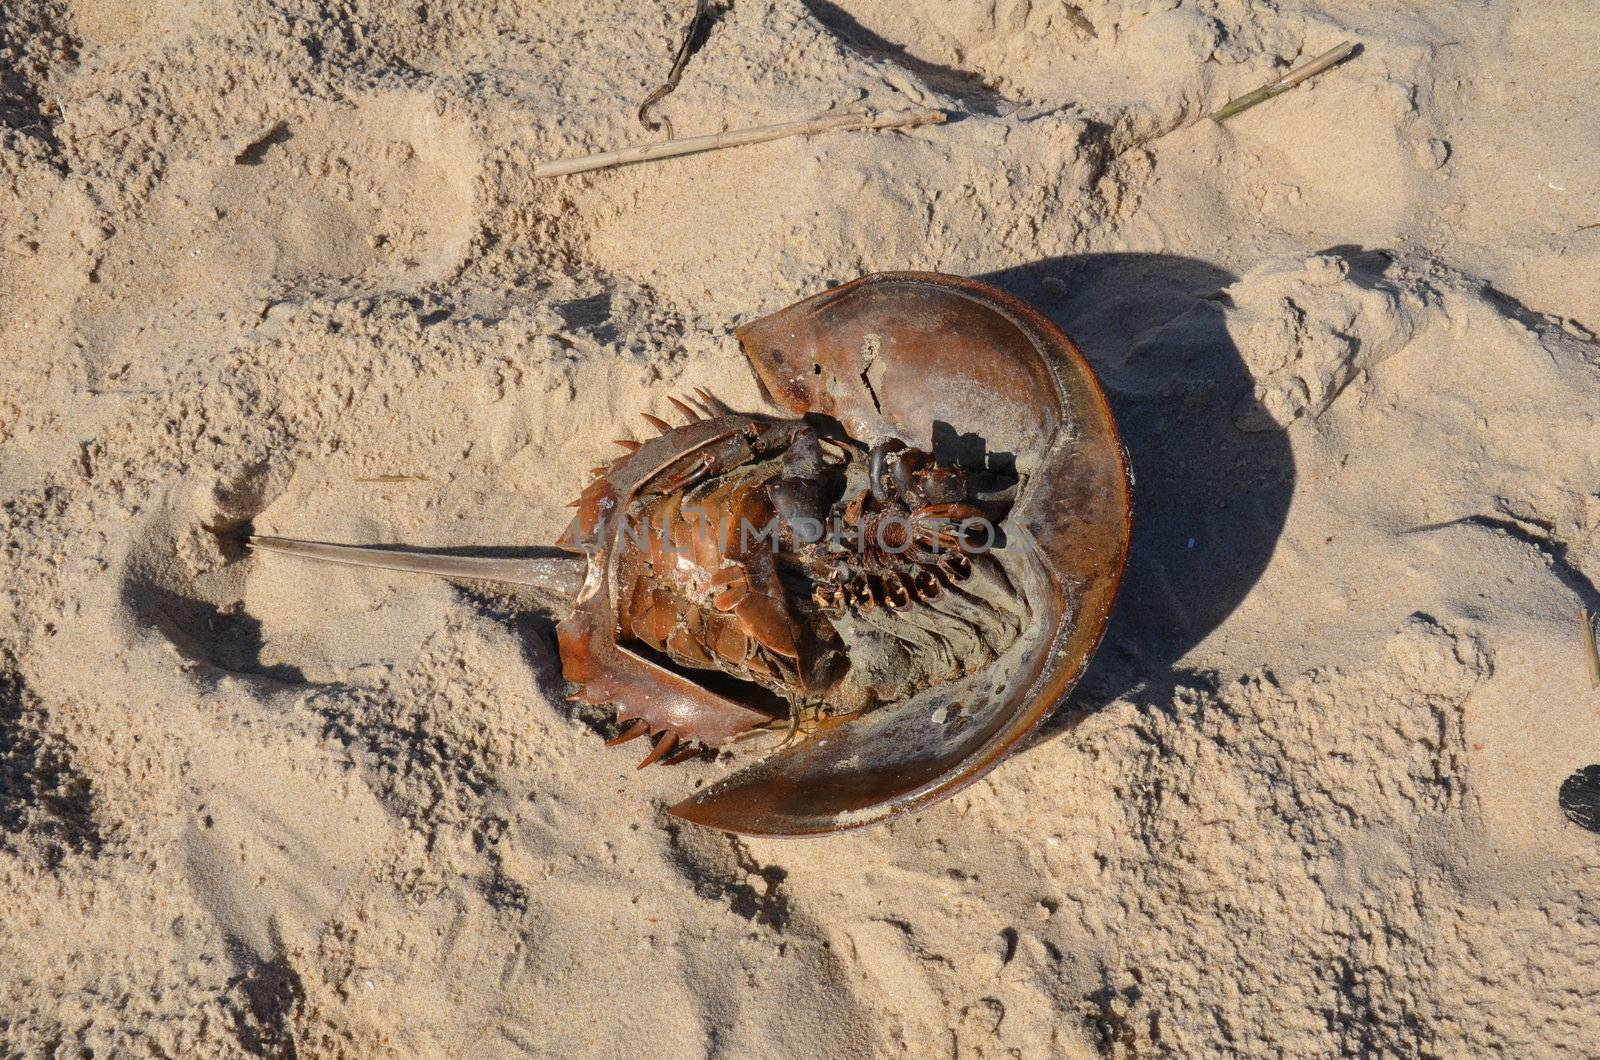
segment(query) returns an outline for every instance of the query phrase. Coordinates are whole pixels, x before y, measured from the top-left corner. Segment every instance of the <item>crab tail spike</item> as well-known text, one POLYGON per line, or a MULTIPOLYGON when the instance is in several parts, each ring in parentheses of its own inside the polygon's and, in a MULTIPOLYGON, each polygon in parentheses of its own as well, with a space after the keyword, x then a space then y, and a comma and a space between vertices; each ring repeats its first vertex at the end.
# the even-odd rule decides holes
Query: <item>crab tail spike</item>
POLYGON ((678 742, 678 733, 669 730, 655 743, 654 747, 639 764, 636 768, 643 769, 655 763, 671 752, 678 742))
POLYGON ((526 586, 539 590, 555 605, 568 607, 581 589, 585 576, 586 560, 572 555, 552 555, 524 558, 466 556, 384 547, 353 546, 253 534, 246 541, 252 550, 349 565, 429 575, 456 580, 501 582, 526 586))
POLYGON ((642 719, 637 719, 632 725, 617 735, 605 741, 605 746, 615 746, 626 742, 647 733, 649 729, 648 723, 642 719))
POLYGON ((599 477, 608 473, 609 468, 603 465, 590 468, 590 473, 592 476, 599 477))
POLYGON ((614 443, 631 453, 636 452, 642 447, 642 443, 633 440, 625 439, 615 439, 614 443))
POLYGON ((674 396, 668 395, 668 400, 672 404, 685 415, 687 423, 694 423, 699 421, 701 417, 696 411, 683 401, 674 396))
POLYGON ((705 388, 697 387, 696 393, 706 405, 717 415, 732 415, 734 410, 716 397, 705 388))
POLYGON ((642 413, 644 419, 659 430, 663 435, 674 429, 665 420, 648 413, 642 413))

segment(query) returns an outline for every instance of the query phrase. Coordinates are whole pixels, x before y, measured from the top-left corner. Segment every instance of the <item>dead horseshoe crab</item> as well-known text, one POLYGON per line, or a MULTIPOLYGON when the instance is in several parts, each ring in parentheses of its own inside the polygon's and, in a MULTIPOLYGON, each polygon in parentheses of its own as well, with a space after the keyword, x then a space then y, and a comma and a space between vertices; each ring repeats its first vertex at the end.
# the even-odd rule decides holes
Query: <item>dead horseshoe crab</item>
POLYGON ((762 729, 789 733, 780 749, 669 809, 680 818, 744 835, 804 835, 861 826, 928 805, 977 780, 1012 750, 1066 698, 1103 634, 1130 545, 1128 469, 1109 407, 1092 371, 1070 341, 1033 309, 982 283, 938 274, 893 273, 867 276, 745 325, 737 335, 768 396, 794 418, 736 412, 705 391, 673 402, 687 422, 678 427, 646 415, 659 434, 644 442, 621 440, 624 456, 596 470, 561 545, 572 555, 538 560, 470 559, 255 536, 256 549, 465 579, 498 580, 536 587, 567 613, 557 628, 563 671, 581 701, 614 704, 621 730, 610 743, 650 737, 643 764, 678 762, 762 729))

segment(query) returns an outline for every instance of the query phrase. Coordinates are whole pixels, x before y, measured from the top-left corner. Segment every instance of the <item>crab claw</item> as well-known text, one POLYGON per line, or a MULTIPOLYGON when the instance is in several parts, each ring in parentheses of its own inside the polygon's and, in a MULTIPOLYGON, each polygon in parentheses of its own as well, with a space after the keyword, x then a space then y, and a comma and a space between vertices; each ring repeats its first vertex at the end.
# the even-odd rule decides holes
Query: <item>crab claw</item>
MULTIPOLYGON (((967 524, 973 521, 981 522, 985 517, 982 511, 969 505, 950 503, 922 507, 912 513, 909 521, 914 540, 922 545, 932 547, 937 552, 951 550, 974 551, 981 549, 971 541, 973 528, 967 524)), ((993 544, 991 527, 990 538, 982 548, 993 544)))
POLYGON ((885 606, 894 611, 903 611, 910 607, 912 602, 912 595, 908 587, 898 574, 890 573, 883 578, 883 587, 882 591, 885 606))
POLYGON ((864 576, 859 576, 846 583, 843 591, 846 602, 859 611, 864 612, 869 612, 876 608, 877 601, 872 591, 870 580, 864 576))
POLYGON ((939 561, 939 567, 952 581, 958 583, 964 581, 971 576, 973 569, 970 559, 963 552, 948 552, 943 555, 939 561))

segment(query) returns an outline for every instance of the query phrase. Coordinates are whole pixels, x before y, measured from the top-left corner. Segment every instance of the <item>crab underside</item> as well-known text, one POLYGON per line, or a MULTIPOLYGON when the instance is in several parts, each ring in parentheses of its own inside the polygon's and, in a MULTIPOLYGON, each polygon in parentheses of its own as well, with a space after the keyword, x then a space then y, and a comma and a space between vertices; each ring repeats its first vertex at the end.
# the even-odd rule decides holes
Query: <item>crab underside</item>
POLYGON ((579 700, 614 705, 620 729, 612 743, 649 738, 644 764, 680 762, 760 732, 787 733, 777 750, 670 808, 676 816, 729 831, 773 835, 813 834, 870 823, 945 797, 991 769, 1064 699, 1099 640, 1125 564, 1130 529, 1127 467, 1110 412, 1092 372, 1068 339, 1030 308, 983 284, 937 274, 901 273, 864 277, 739 328, 739 339, 767 394, 787 416, 735 412, 704 390, 673 402, 685 423, 646 417, 660 433, 646 441, 618 440, 626 453, 594 471, 562 543, 572 559, 476 562, 257 537, 258 548, 463 578, 486 577, 532 585, 569 612, 557 627, 563 670, 579 700))

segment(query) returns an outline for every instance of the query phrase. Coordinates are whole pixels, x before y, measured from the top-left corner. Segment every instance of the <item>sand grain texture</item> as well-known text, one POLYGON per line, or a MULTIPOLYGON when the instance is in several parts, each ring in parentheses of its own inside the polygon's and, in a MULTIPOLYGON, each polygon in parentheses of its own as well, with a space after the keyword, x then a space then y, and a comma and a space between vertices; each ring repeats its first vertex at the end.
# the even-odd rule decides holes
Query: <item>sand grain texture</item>
POLYGON ((947 108, 960 119, 935 129, 828 135, 571 178, 533 181, 528 163, 644 142, 633 110, 666 72, 684 6, 618 0, 530 3, 256 0, 12 0, 0 13, 0 1053, 34 1056, 827 1056, 1576 1055, 1600 1038, 1600 838, 1565 820, 1555 795, 1569 773, 1600 758, 1600 713, 1576 628, 1579 607, 1600 611, 1600 216, 1592 13, 1579 4, 1373 5, 1352 2, 780 0, 736 4, 661 108, 682 136, 806 116, 834 105, 947 108), (980 276, 1036 303, 1080 342, 1110 390, 1137 476, 1134 559, 1107 643, 1072 706, 1039 742, 962 795, 894 825, 808 842, 746 841, 673 823, 661 809, 727 764, 634 772, 635 750, 600 747, 600 719, 566 702, 549 625, 512 595, 241 554, 206 527, 427 546, 530 544, 554 539, 584 470, 671 391, 706 385, 737 407, 761 402, 731 334, 737 323, 864 272, 905 267, 980 276), (1353 61, 1218 128, 1202 115, 1345 38, 1364 46, 1353 61))

